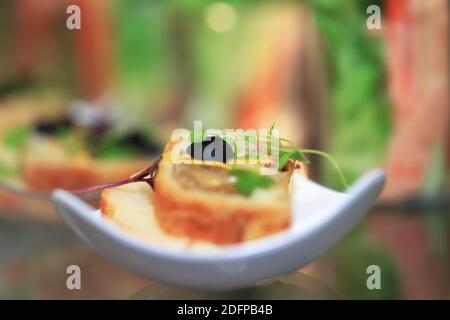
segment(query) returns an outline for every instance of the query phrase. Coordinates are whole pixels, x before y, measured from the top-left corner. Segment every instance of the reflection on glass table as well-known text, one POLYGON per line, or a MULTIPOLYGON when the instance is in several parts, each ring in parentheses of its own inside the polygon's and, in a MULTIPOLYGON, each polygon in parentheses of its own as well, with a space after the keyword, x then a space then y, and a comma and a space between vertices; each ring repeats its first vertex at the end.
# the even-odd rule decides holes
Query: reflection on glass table
POLYGON ((373 209, 360 226, 335 248, 324 256, 297 272, 253 287, 229 292, 203 292, 160 284, 131 273, 104 258, 80 240, 64 225, 5 215, 0 216, 0 299, 24 298, 29 299, 117 299, 206 298, 227 299, 238 298, 259 299, 346 299, 363 298, 410 299, 414 298, 443 299, 450 297, 449 273, 449 209, 442 209, 409 211, 373 209), (66 271, 69 265, 78 265, 81 270, 81 290, 69 290, 66 283, 69 276, 66 271), (371 265, 379 266, 381 273, 381 289, 368 289, 367 280, 370 275, 366 269, 371 265))

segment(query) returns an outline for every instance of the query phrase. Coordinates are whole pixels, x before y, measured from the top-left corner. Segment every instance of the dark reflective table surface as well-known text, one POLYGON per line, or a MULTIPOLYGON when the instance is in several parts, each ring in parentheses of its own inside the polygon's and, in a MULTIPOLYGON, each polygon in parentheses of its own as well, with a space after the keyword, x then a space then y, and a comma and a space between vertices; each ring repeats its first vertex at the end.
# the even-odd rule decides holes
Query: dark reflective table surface
POLYGON ((62 223, 43 222, 30 218, 0 214, 0 299, 7 299, 176 299, 231 299, 235 298, 256 299, 351 299, 355 298, 370 299, 413 299, 417 298, 432 299, 450 299, 449 254, 450 238, 449 209, 443 208, 430 210, 403 211, 399 209, 373 209, 359 226, 335 248, 314 262, 298 271, 251 288, 225 292, 206 292, 174 287, 145 279, 126 270, 104 258, 80 240, 62 223), (67 268, 71 265, 79 265, 81 272, 81 290, 71 290, 67 289, 67 268), (381 289, 367 287, 373 270, 370 266, 379 267, 381 289))

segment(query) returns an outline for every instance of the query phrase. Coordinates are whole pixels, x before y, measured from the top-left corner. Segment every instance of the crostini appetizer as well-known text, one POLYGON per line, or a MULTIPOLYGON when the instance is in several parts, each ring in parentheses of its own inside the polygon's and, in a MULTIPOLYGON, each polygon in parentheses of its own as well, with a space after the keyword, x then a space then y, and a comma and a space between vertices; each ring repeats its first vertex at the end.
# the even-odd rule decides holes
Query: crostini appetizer
POLYGON ((118 179, 140 170, 160 152, 158 145, 145 135, 139 132, 114 133, 111 128, 101 123, 97 126, 91 127, 81 127, 65 116, 40 119, 28 125, 14 128, 5 134, 4 143, 5 149, 14 150, 15 158, 16 173, 23 182, 26 188, 33 190, 50 191, 56 188, 74 189, 81 188, 118 179))
POLYGON ((81 190, 75 190, 76 194, 100 189, 104 189, 101 196, 101 212, 104 217, 116 222, 130 231, 142 234, 151 229, 144 226, 151 221, 157 224, 158 230, 171 237, 211 243, 218 245, 234 244, 267 236, 288 228, 291 222, 290 197, 290 181, 294 172, 307 175, 303 165, 309 162, 302 153, 311 153, 327 155, 315 150, 303 150, 296 148, 290 143, 286 146, 286 139, 280 139, 281 143, 276 153, 276 162, 269 165, 275 165, 277 169, 274 174, 262 174, 261 168, 268 166, 273 158, 258 157, 254 164, 236 162, 237 155, 231 144, 218 136, 209 136, 204 141, 192 142, 181 155, 174 151, 181 140, 174 140, 167 145, 162 156, 147 169, 124 180, 81 190), (200 157, 193 151, 196 144, 200 144, 200 157), (208 149, 209 156, 204 153, 208 149))

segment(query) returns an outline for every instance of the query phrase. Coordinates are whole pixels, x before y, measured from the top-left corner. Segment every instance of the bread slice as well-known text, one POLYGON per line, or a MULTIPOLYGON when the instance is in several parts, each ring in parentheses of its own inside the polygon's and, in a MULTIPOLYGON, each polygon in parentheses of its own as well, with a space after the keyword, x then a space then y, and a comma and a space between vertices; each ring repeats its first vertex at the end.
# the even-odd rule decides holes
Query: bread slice
POLYGON ((150 232, 159 232, 157 224, 154 220, 153 213, 153 207, 151 199, 153 193, 149 185, 143 182, 138 182, 104 190, 101 195, 100 206, 102 215, 112 220, 118 225, 135 234, 144 235, 150 232))
POLYGON ((121 186, 104 190, 101 196, 101 211, 104 218, 129 233, 143 240, 151 242, 153 245, 157 245, 203 252, 217 249, 216 245, 212 243, 198 241, 194 242, 190 239, 185 237, 173 237, 164 232, 160 227, 155 217, 153 204, 152 202, 153 192, 150 186, 144 182, 137 182, 121 186))
POLYGON ((152 159, 143 157, 135 160, 127 160, 97 159, 90 156, 87 152, 82 149, 75 153, 69 152, 67 147, 57 139, 44 137, 35 136, 30 139, 27 149, 23 158, 23 166, 22 174, 24 182, 30 189, 42 191, 50 191, 56 188, 70 189, 78 189, 122 179, 146 168, 152 159))
POLYGON ((28 155, 25 157, 23 169, 23 179, 28 188, 41 191, 50 191, 56 188, 61 188, 70 190, 83 188, 122 179, 142 170, 152 161, 152 159, 125 161, 101 160, 91 159, 87 161, 67 161, 51 159, 45 159, 28 155))
MULTIPOLYGON (((262 237, 287 228, 290 223, 290 216, 288 202, 280 199, 276 200, 277 196, 273 195, 268 197, 268 192, 257 192, 249 199, 238 199, 242 196, 220 195, 209 201, 200 191, 198 195, 193 191, 182 191, 185 196, 167 195, 160 192, 163 184, 159 177, 156 191, 153 192, 149 185, 143 182, 134 183, 104 190, 101 195, 100 208, 103 216, 109 219, 125 230, 141 238, 151 238, 152 242, 174 244, 176 240, 169 241, 169 239, 179 239, 179 245, 183 239, 185 246, 187 239, 203 246, 205 242, 216 244, 231 244, 262 237), (173 209, 174 202, 181 207, 177 209, 173 209)), ((160 169, 165 170, 163 165, 160 169)))
POLYGON ((280 172, 273 176, 276 182, 273 186, 267 189, 258 189, 249 196, 245 196, 235 191, 229 176, 230 166, 216 163, 190 164, 173 164, 171 157, 172 145, 169 144, 160 162, 154 183, 155 191, 153 198, 156 219, 163 230, 170 235, 214 242, 218 244, 226 244, 237 243, 269 235, 287 228, 290 224, 291 218, 288 189, 289 173, 285 172, 280 172))
POLYGON ((58 115, 63 113, 65 104, 67 103, 67 99, 61 93, 54 92, 43 94, 23 94, 0 99, 0 139, 2 139, 5 133, 6 133, 12 129, 22 126, 28 126, 30 125, 40 118, 58 115))

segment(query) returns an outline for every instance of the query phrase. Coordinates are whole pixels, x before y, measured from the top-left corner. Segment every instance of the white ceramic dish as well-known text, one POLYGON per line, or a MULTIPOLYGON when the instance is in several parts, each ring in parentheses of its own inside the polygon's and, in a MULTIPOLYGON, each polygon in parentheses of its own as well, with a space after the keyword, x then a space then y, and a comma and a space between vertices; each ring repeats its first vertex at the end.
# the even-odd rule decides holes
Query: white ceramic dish
POLYGON ((310 181, 299 175, 294 175, 292 198, 293 222, 288 230, 265 238, 237 245, 232 245, 210 251, 199 251, 182 248, 159 246, 151 242, 138 239, 103 219, 99 212, 74 195, 63 190, 54 191, 52 197, 55 205, 69 226, 83 239, 105 256, 128 269, 150 279, 187 287, 212 290, 222 290, 252 286, 258 283, 290 272, 307 264, 333 247, 358 224, 373 204, 380 193, 384 183, 384 172, 378 169, 365 174, 344 193, 337 192, 310 181))

